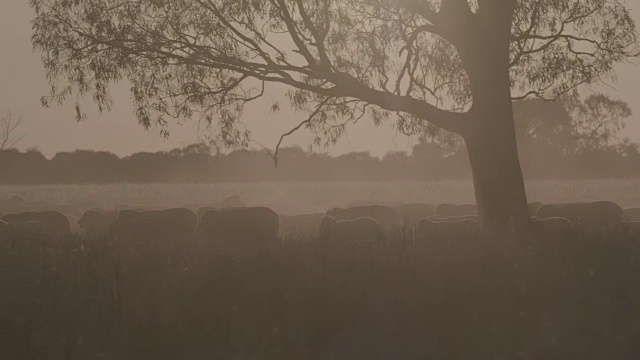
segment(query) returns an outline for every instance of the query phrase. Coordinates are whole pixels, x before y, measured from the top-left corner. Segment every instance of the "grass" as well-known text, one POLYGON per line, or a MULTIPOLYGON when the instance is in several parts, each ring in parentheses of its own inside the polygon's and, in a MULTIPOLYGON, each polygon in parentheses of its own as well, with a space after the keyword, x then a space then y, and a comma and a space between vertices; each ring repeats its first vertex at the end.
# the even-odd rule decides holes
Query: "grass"
POLYGON ((314 241, 291 241, 268 250, 254 247, 226 249, 195 239, 139 239, 135 242, 114 242, 107 239, 72 237, 40 245, 24 243, 13 249, 2 248, 3 283, 25 285, 10 287, 3 309, 10 309, 11 325, 2 359, 427 359, 640 359, 640 280, 640 238, 627 234, 575 234, 570 238, 522 240, 509 255, 493 253, 481 244, 475 251, 453 253, 407 242, 376 248, 358 246, 323 249, 314 241))

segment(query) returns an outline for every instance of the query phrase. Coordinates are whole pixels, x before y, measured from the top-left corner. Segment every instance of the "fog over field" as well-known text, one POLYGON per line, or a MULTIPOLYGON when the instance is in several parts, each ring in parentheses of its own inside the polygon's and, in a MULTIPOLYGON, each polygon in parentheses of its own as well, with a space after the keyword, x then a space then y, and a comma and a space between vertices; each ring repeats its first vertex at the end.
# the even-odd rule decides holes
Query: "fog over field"
POLYGON ((640 0, 0 0, 0 360, 419 360, 640 360, 640 41, 640 0))
MULTIPOLYGON (((345 206, 352 203, 365 201, 371 203, 389 204, 402 203, 425 203, 435 205, 442 203, 467 204, 475 203, 472 181, 448 181, 346 182, 312 183, 232 183, 210 184, 139 184, 6 186, 0 187, 0 198, 18 195, 29 201, 46 201, 62 204, 96 201, 108 208, 118 204, 176 207, 198 203, 202 204, 218 202, 228 196, 237 194, 250 206, 268 206, 281 213, 289 214, 313 212, 323 212, 333 207, 345 206)), ((540 201, 546 203, 581 202, 612 200, 624 207, 640 207, 640 180, 630 180, 528 181, 527 188, 530 202, 540 201)))

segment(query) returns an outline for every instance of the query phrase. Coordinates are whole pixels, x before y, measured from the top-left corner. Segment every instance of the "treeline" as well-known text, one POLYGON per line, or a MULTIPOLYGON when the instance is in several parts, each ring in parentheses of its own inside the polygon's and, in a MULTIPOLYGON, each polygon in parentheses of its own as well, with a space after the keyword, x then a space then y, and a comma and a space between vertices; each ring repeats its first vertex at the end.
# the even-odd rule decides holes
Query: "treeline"
MULTIPOLYGON (((465 179, 471 177, 466 152, 462 149, 450 152, 434 144, 424 143, 415 146, 411 154, 400 152, 389 153, 381 159, 371 156, 365 152, 356 152, 334 157, 324 154, 310 153, 298 148, 284 148, 279 152, 277 169, 271 156, 264 151, 240 150, 225 154, 212 155, 208 146, 199 144, 167 152, 139 153, 121 158, 111 153, 81 150, 59 153, 49 160, 36 150, 21 152, 12 149, 0 152, 0 184, 48 184, 55 183, 70 184, 93 183, 200 183, 223 182, 298 181, 371 181, 408 179, 427 180, 465 179)), ((636 145, 625 145, 604 150, 572 155, 563 155, 543 149, 527 148, 521 150, 523 168, 526 178, 600 178, 640 176, 640 153, 636 145)))
MULTIPOLYGON (((80 150, 59 153, 49 160, 36 149, 21 152, 14 149, 0 151, 0 184, 99 183, 201 183, 224 182, 297 181, 371 181, 411 179, 423 180, 467 179, 471 177, 467 152, 460 138, 445 134, 425 138, 409 152, 390 152, 381 158, 373 157, 367 152, 354 152, 334 157, 323 153, 309 152, 297 147, 283 148, 278 153, 278 168, 269 152, 256 150, 239 150, 224 154, 205 144, 196 144, 166 152, 144 152, 121 158, 109 152, 80 150)), ((580 101, 568 98, 552 103, 539 100, 517 101, 514 105, 519 152, 525 177, 531 179, 556 179, 640 177, 640 145, 620 138, 619 134, 631 112, 625 103, 597 94, 580 101)))
POLYGON ((274 165, 274 160, 266 151, 248 150, 239 150, 226 154, 212 154, 209 147, 202 143, 167 152, 139 153, 120 158, 112 153, 81 150, 59 153, 49 160, 36 150, 21 152, 12 149, 0 152, 0 184, 91 183, 185 183, 285 181, 352 181, 420 178, 430 179, 464 178, 469 176, 465 155, 458 154, 448 158, 442 157, 439 152, 430 153, 431 146, 425 156, 409 156, 405 153, 390 154, 383 159, 375 158, 366 153, 351 153, 336 157, 332 157, 326 154, 310 153, 298 148, 284 148, 279 151, 277 169, 274 165))

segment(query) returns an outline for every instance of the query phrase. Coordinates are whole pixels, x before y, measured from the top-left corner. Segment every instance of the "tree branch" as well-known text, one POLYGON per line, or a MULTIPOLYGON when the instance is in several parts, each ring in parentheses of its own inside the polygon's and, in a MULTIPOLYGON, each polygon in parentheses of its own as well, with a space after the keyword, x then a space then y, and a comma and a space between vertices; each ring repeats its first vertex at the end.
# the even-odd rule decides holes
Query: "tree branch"
POLYGON ((399 0, 400 5, 410 12, 418 14, 431 23, 437 26, 439 22, 439 17, 437 12, 431 8, 429 1, 411 0, 399 0))
POLYGON ((16 119, 11 111, 7 111, 6 115, 0 118, 0 151, 12 148, 16 146, 20 141, 24 139, 25 135, 16 136, 15 133, 24 123, 25 119, 21 114, 16 119))
POLYGON ((278 164, 278 153, 281 145, 285 137, 289 136, 298 131, 301 127, 309 124, 313 119, 313 118, 319 114, 321 110, 327 103, 331 98, 327 98, 323 100, 309 116, 307 119, 301 122, 296 126, 289 131, 283 134, 280 138, 275 148, 274 152, 272 156, 274 160, 275 166, 276 168, 278 164))

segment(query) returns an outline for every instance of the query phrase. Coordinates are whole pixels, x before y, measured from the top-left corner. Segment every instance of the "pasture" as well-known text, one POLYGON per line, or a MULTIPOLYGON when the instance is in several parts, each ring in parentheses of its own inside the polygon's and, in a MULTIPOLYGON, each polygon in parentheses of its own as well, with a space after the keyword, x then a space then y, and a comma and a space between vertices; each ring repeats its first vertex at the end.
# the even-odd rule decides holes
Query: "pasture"
MULTIPOLYGON (((467 234, 423 241, 401 232, 395 242, 322 242, 312 234, 311 238, 292 237, 275 242, 252 238, 242 242, 230 232, 217 240, 204 233, 179 230, 166 217, 152 223, 140 217, 139 227, 123 221, 122 232, 80 233, 53 236, 33 230, 17 238, 0 236, 0 292, 0 354, 2 359, 140 359, 144 360, 201 359, 485 359, 640 359, 640 232, 615 225, 558 232, 528 234, 498 251, 493 239, 467 234)), ((214 202, 235 193, 252 205, 266 205, 285 212, 323 211, 335 204, 366 200, 381 202, 472 202, 470 182, 417 183, 384 183, 163 185, 53 186, 0 188, 0 198, 18 195, 29 201, 72 203, 94 200, 107 206, 123 203, 178 206, 190 203, 214 202)), ((549 202, 612 199, 624 206, 637 205, 632 194, 640 194, 640 183, 636 181, 530 182, 531 200, 549 202)), ((256 224, 246 224, 249 234, 256 224)), ((230 226, 224 218, 220 226, 230 226)))
POLYGON ((637 359, 640 352, 640 280, 640 248, 637 235, 581 234, 570 238, 539 239, 537 243, 525 242, 506 257, 482 247, 471 253, 435 253, 428 247, 400 243, 384 247, 346 246, 324 249, 313 243, 292 241, 270 249, 233 251, 185 239, 176 239, 170 250, 155 241, 122 243, 73 236, 51 243, 2 249, 3 279, 3 315, 12 320, 4 323, 3 359, 359 359, 616 359, 637 359))
MULTIPOLYGON (((137 184, 6 186, 0 187, 0 199, 13 195, 18 195, 29 201, 50 201, 58 203, 75 203, 85 201, 97 201, 107 206, 123 203, 150 205, 182 206, 189 203, 201 203, 218 201, 229 194, 237 194, 249 204, 267 206, 281 213, 323 212, 337 204, 343 204, 355 201, 369 200, 383 203, 399 201, 435 204, 442 203, 474 203, 473 186, 471 181, 393 181, 395 182, 275 183, 231 183, 209 184, 137 184)), ((528 201, 557 202, 611 200, 624 207, 640 206, 640 179, 635 179, 623 180, 541 180, 527 181, 528 201)))

